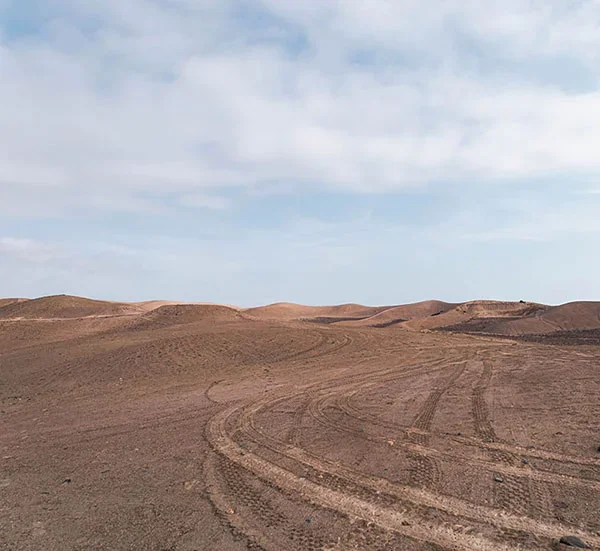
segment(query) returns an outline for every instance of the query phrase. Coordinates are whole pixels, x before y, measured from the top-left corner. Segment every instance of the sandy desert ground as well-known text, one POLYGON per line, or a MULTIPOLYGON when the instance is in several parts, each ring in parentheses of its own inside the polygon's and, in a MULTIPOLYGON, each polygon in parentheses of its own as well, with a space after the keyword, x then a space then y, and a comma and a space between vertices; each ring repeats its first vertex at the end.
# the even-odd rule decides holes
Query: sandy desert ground
POLYGON ((59 296, 28 300, 5 299, 0 302, 0 549, 12 550, 119 550, 236 551, 449 550, 474 551, 574 549, 581 543, 600 550, 600 303, 574 303, 555 307, 523 302, 476 301, 457 305, 436 301, 394 307, 274 305, 244 310, 218 305, 153 302, 122 304, 59 296))

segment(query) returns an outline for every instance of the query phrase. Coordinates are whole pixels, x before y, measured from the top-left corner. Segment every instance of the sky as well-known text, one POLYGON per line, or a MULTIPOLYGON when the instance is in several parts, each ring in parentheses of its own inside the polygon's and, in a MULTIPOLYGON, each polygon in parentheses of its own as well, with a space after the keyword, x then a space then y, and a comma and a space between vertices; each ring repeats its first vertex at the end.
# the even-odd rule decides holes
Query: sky
POLYGON ((600 299, 600 5, 598 0, 506 0, 496 3, 465 0, 109 0, 0 0, 0 296, 31 297, 63 293, 115 300, 163 299, 216 302, 249 306, 274 302, 396 304, 435 298, 454 302, 480 298, 556 303, 600 299))

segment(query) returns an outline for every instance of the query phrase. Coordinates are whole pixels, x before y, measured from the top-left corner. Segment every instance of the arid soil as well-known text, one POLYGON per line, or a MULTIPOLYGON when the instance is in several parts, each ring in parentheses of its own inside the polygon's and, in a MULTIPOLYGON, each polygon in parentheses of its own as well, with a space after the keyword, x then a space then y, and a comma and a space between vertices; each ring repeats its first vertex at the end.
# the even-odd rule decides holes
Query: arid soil
POLYGON ((473 551, 576 549, 556 542, 571 535, 600 550, 600 346, 594 321, 596 302, 554 307, 533 304, 476 302, 463 305, 432 302, 393 308, 352 306, 312 308, 286 304, 248 310, 211 305, 93 303, 70 296, 0 305, 0 550, 120 550, 235 551, 450 550, 473 551), (586 334, 586 341, 568 337, 586 334))

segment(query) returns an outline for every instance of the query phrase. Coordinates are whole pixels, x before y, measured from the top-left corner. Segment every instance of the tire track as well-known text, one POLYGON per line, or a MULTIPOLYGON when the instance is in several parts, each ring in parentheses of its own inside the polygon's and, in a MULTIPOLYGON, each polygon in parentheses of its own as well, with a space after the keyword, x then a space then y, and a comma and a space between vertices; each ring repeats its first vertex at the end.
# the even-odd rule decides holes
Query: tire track
MULTIPOLYGON (((508 545, 491 538, 472 526, 482 522, 499 530, 510 530, 524 534, 531 533, 542 539, 549 539, 568 530, 576 532, 591 543, 600 543, 600 539, 591 534, 555 523, 544 522, 441 495, 426 490, 396 485, 385 480, 361 474, 340 465, 316 458, 304 450, 279 443, 277 453, 297 462, 303 471, 314 469, 318 474, 316 480, 311 480, 252 453, 245 453, 227 434, 226 426, 229 418, 238 410, 234 407, 215 416, 207 427, 207 437, 215 450, 277 486, 292 492, 322 507, 335 509, 347 515, 355 516, 369 522, 373 522, 384 529, 413 538, 456 549, 519 549, 513 545, 508 545), (447 516, 447 522, 432 522, 423 508, 437 511, 438 515, 447 516), (328 481, 336 481, 337 487, 331 488, 328 481), (353 488, 357 484, 363 489, 358 492, 353 488)), ((252 416, 270 401, 254 403, 242 417, 252 416)), ((272 442, 259 442, 261 446, 270 447, 272 442)))
MULTIPOLYGON (((410 441, 421 446, 427 447, 429 443, 429 436, 432 423, 441 398, 454 384, 468 366, 466 360, 456 368, 450 376, 444 379, 440 387, 434 388, 427 398, 421 409, 417 414, 408 432, 410 441)), ((439 461, 432 457, 416 452, 409 454, 412 464, 410 478, 411 485, 433 489, 438 486, 442 480, 442 469, 439 461)))
MULTIPOLYGON (((549 491, 544 481, 535 480, 530 477, 500 472, 495 472, 494 476, 493 497, 495 506, 513 513, 545 518, 553 515, 550 506, 549 491)), ((490 412, 485 396, 492 379, 492 365, 490 361, 482 360, 482 371, 479 381, 473 386, 471 411, 475 434, 482 442, 492 443, 498 440, 490 419, 490 412)), ((522 463, 519 457, 506 450, 499 449, 489 451, 492 460, 501 465, 515 467, 522 463)))
MULTIPOLYGON (((396 437, 395 446, 412 452, 414 457, 425 455, 438 461, 451 460, 455 463, 476 467, 491 474, 528 480, 533 479, 543 486, 548 484, 565 486, 594 488, 600 490, 600 483, 589 476, 576 476, 563 474, 549 469, 531 468, 531 461, 527 461, 529 467, 525 468, 523 460, 529 456, 530 450, 507 446, 507 450, 494 446, 505 446, 497 442, 488 445, 472 438, 462 437, 452 437, 451 441, 482 451, 488 459, 475 456, 461 455, 444 450, 440 450, 417 442, 429 439, 430 434, 441 438, 446 434, 422 431, 418 433, 410 427, 394 424, 375 418, 374 425, 406 433, 406 440, 396 437)), ((320 397, 320 402, 310 404, 309 412, 314 419, 324 425, 342 432, 351 433, 373 442, 382 443, 387 441, 388 437, 372 435, 368 430, 362 431, 331 418, 328 414, 331 410, 326 406, 334 400, 331 396, 320 397)), ((363 420, 363 426, 368 427, 368 423, 372 422, 372 417, 365 413, 352 418, 363 420)), ((346 412, 343 399, 336 403, 338 408, 346 412)), ((581 460, 587 464, 598 466, 598 460, 581 460)), ((551 453, 534 450, 539 454, 551 453)), ((438 478, 432 479, 441 482, 438 478)))

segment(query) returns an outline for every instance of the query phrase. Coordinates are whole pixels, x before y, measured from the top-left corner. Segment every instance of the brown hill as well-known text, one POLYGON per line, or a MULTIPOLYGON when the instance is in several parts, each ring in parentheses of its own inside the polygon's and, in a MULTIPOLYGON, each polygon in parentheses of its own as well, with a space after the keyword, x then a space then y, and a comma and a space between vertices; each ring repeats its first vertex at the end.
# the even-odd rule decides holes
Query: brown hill
POLYGON ((168 304, 154 309, 149 312, 142 315, 135 323, 136 327, 145 329, 202 322, 209 323, 234 321, 238 321, 245 318, 238 309, 231 307, 221 305, 209 304, 168 304))
POLYGON ((414 330, 432 330, 441 329, 461 331, 474 331, 493 332, 496 327, 507 321, 533 315, 547 308, 546 306, 535 303, 509 301, 477 300, 459 304, 438 316, 427 318, 416 318, 403 325, 414 330))
POLYGON ((245 309, 243 313, 253 318, 284 321, 297 320, 337 321, 343 319, 359 319, 372 316, 390 307, 371 307, 358 304, 346 304, 331 306, 309 306, 291 303, 276 303, 269 305, 260 307, 245 309))
POLYGON ((87 317, 96 317, 133 314, 140 312, 139 308, 132 304, 94 300, 85 298, 66 295, 56 295, 9 303, 0 308, 0 319, 67 319, 87 317))
POLYGON ((524 317, 499 323, 493 328, 493 332, 509 335, 546 334, 558 331, 574 331, 596 329, 600 329, 600 302, 581 302, 568 303, 558 306, 541 309, 529 315, 524 317))
POLYGON ((10 304, 27 301, 29 299, 23 298, 2 298, 4 299, 0 299, 0 308, 1 308, 10 304))
POLYGON ((341 322, 342 325, 367 327, 383 327, 400 324, 413 319, 421 319, 438 316, 456 305, 436 300, 432 300, 415 303, 385 308, 381 311, 367 318, 354 321, 341 322))

